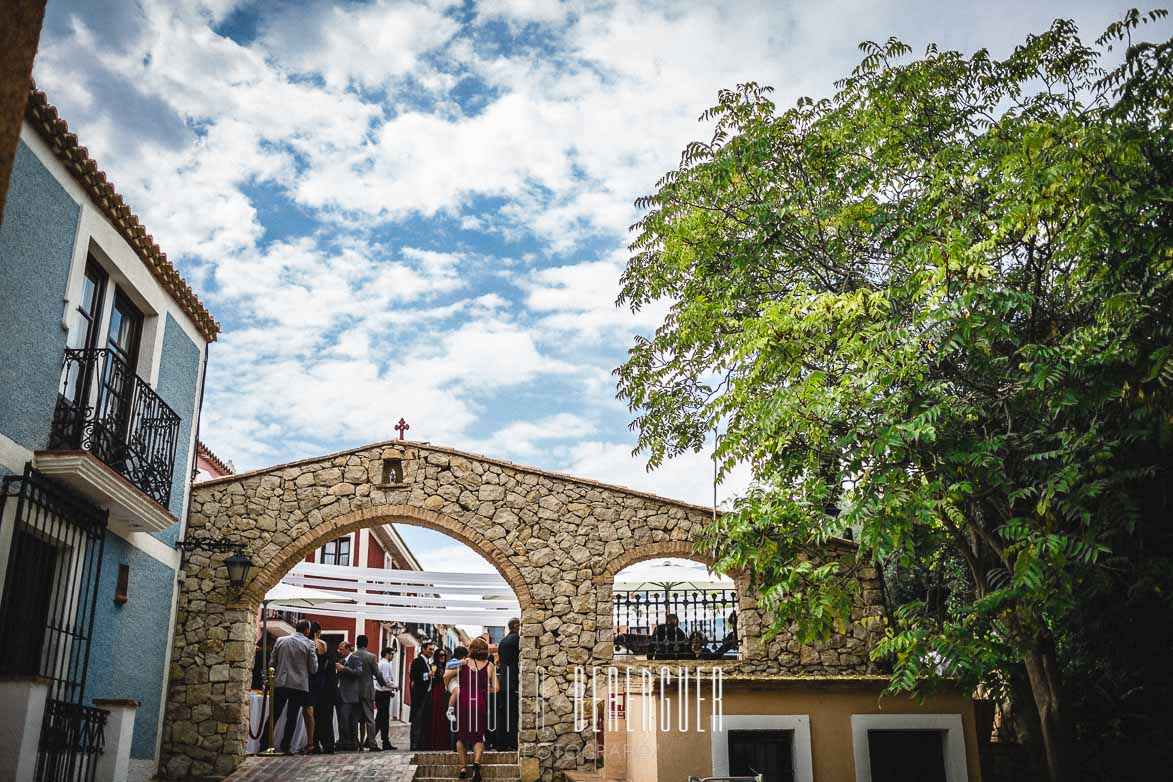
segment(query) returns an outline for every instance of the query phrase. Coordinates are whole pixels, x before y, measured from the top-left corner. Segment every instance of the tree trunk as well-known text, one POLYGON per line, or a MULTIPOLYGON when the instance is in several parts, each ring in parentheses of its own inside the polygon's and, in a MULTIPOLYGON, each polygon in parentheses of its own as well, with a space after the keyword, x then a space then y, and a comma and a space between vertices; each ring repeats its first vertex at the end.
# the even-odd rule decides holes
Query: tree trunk
POLYGON ((1073 778, 1067 720, 1062 704, 1060 676, 1052 639, 1047 635, 1040 639, 1034 651, 1023 658, 1038 714, 1041 728, 1041 735, 1050 782, 1070 782, 1073 778))

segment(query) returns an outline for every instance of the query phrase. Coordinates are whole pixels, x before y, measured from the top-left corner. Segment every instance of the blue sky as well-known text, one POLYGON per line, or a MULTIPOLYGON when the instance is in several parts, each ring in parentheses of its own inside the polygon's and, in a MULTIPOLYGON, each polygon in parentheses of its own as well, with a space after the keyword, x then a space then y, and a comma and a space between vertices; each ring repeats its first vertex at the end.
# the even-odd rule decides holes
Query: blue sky
MULTIPOLYGON (((703 454, 679 459, 651 475, 631 452, 630 414, 615 397, 612 375, 636 333, 650 333, 665 312, 661 305, 636 314, 613 307, 637 197, 648 192, 688 141, 708 136, 696 119, 721 89, 749 79, 773 85, 782 106, 802 95, 823 96, 858 60, 857 42, 897 35, 919 49, 929 42, 969 51, 984 46, 999 55, 1058 15, 1074 17, 1090 41, 1130 4, 1106 1, 944 3, 915 0, 714 3, 532 0, 337 2, 222 0, 83 2, 52 0, 35 69, 36 79, 224 326, 211 352, 201 436, 218 454, 244 470, 388 438, 402 415, 416 438, 705 503, 711 500, 710 463, 703 454)), ((736 474, 721 494, 743 489, 747 475, 736 474)))

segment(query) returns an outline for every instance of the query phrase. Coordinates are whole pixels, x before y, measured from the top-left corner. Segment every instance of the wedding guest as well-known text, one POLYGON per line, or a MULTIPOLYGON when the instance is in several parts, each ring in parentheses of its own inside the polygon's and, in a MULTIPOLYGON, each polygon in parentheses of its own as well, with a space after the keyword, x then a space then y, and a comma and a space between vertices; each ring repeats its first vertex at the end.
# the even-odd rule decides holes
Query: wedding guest
POLYGON ((450 741, 448 749, 455 750, 455 736, 456 710, 458 703, 458 695, 459 685, 458 676, 462 661, 467 658, 469 653, 467 648, 462 645, 454 649, 452 659, 447 663, 443 677, 444 689, 448 697, 447 704, 446 717, 450 725, 449 733, 450 741))
POLYGON ((344 666, 337 671, 344 682, 349 679, 357 679, 357 720, 361 727, 360 732, 356 733, 359 749, 374 751, 380 750, 375 741, 374 706, 375 695, 374 686, 375 681, 387 686, 378 666, 376 657, 367 650, 368 638, 364 634, 356 637, 356 649, 352 652, 344 666))
POLYGON ((336 743, 334 727, 334 714, 338 696, 338 685, 335 665, 337 661, 336 652, 320 636, 320 624, 314 621, 311 625, 311 634, 317 646, 318 670, 311 682, 311 692, 316 693, 314 704, 314 712, 316 731, 310 745, 314 753, 327 754, 334 754, 336 743))
POLYGON ((337 708, 339 716, 338 729, 339 736, 335 746, 339 749, 352 751, 357 750, 357 724, 359 697, 357 679, 350 677, 344 678, 339 673, 346 667, 351 654, 351 647, 347 641, 339 642, 337 659, 334 667, 337 680, 337 708))
POLYGON ((409 714, 410 728, 410 749, 414 751, 422 750, 426 742, 427 728, 430 717, 432 679, 432 659, 435 647, 431 639, 422 642, 420 655, 413 659, 409 672, 411 705, 409 714))
POLYGON ((513 751, 517 749, 519 714, 519 701, 520 619, 514 618, 508 622, 508 632, 498 644, 499 669, 498 670, 500 691, 495 748, 504 751, 513 751))
POLYGON ((298 719, 298 711, 309 703, 309 679, 317 670, 316 647, 309 637, 311 623, 303 619, 297 623, 295 633, 278 639, 273 648, 273 665, 275 669, 273 709, 274 721, 279 720, 288 705, 280 749, 285 754, 290 754, 290 746, 298 719))
MULTIPOLYGON (((319 688, 318 669, 308 676, 308 692, 306 700, 303 706, 303 712, 306 729, 306 743, 300 754, 311 754, 315 752, 316 743, 315 736, 315 707, 319 694, 319 688)), ((321 629, 319 622, 313 621, 310 625, 309 637, 314 647, 315 665, 317 665, 317 659, 325 649, 325 643, 320 639, 321 629)))
POLYGON ((394 679, 392 661, 394 654, 392 647, 384 647, 381 652, 378 668, 386 684, 375 683, 376 725, 381 741, 381 746, 384 751, 388 751, 396 749, 389 739, 390 709, 391 699, 397 689, 390 684, 394 679))
POLYGON ((426 743, 425 749, 447 751, 451 748, 450 728, 446 713, 448 700, 448 694, 444 686, 440 684, 446 670, 448 662, 448 655, 447 650, 440 648, 434 653, 432 667, 432 677, 434 684, 430 694, 431 700, 426 743))
POLYGON ((469 644, 469 657, 463 661, 459 670, 459 690, 457 714, 457 736, 456 747, 461 767, 458 778, 467 780, 471 776, 473 782, 482 782, 480 761, 484 751, 485 735, 488 725, 488 708, 489 694, 497 692, 498 682, 493 663, 489 661, 488 644, 481 638, 476 638, 469 644), (467 750, 470 746, 474 752, 472 765, 467 764, 467 750))
POLYGON ((679 625, 678 615, 670 613, 666 615, 664 624, 657 625, 652 634, 648 659, 679 659, 688 651, 688 639, 679 625))

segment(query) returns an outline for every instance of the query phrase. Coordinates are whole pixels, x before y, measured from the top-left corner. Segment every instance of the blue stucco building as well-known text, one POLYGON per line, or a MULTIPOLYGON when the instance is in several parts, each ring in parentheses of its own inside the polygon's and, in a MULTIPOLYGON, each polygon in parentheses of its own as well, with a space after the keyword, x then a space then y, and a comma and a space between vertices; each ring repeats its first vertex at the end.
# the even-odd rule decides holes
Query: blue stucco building
MULTIPOLYGON (((42 94, 32 90, 0 229, 0 432, 0 629, 17 647, 0 664, 0 677, 36 677, 49 688, 42 733, 68 725, 100 726, 113 709, 132 710, 134 721, 127 778, 144 780, 155 774, 174 620, 178 552, 193 470, 207 348, 219 327, 42 94)), ((90 748, 53 746, 42 739, 37 753, 72 752, 84 762, 90 748)))

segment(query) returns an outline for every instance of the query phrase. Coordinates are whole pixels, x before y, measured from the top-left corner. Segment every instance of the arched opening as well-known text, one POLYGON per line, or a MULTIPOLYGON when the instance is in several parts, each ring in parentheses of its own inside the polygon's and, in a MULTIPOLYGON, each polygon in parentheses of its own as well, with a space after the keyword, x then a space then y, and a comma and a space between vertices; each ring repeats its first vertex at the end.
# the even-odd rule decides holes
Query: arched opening
POLYGON ((626 564, 614 573, 611 583, 610 619, 613 632, 614 658, 618 660, 732 660, 738 658, 740 647, 738 631, 738 592, 736 580, 728 576, 711 570, 703 562, 676 556, 649 556, 626 564))
POLYGON ((314 742, 321 750, 350 749, 363 745, 427 751, 449 750, 451 742, 447 712, 450 690, 441 678, 446 664, 462 646, 466 650, 474 638, 483 637, 500 667, 502 654, 516 668, 515 683, 493 702, 488 745, 497 749, 515 750, 520 726, 520 637, 497 648, 509 633, 510 619, 523 619, 527 590, 515 588, 505 571, 516 577, 516 569, 495 564, 492 549, 478 545, 477 536, 433 512, 414 510, 400 513, 384 512, 343 518, 303 536, 277 554, 243 592, 257 604, 257 647, 247 693, 248 755, 269 747, 267 714, 273 704, 273 746, 294 751, 310 747, 303 712, 287 706, 279 688, 267 694, 266 660, 271 660, 272 644, 307 621, 320 628, 317 661, 324 667, 310 679, 310 700, 315 706, 314 742), (338 706, 347 698, 326 671, 338 661, 345 667, 359 637, 365 637, 369 652, 375 655, 387 686, 375 684, 375 736, 365 735, 362 707, 338 706), (412 672, 419 659, 427 663, 430 682, 425 690, 413 685, 412 672), (413 735, 409 722, 421 706, 428 712, 420 735, 413 735), (437 651, 430 659, 424 653, 428 641, 437 651), (287 734, 284 724, 291 716, 296 722, 287 734))

